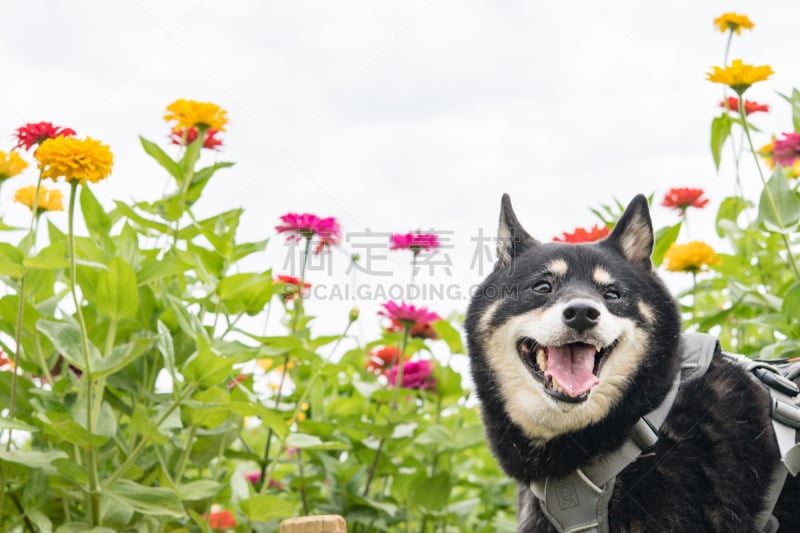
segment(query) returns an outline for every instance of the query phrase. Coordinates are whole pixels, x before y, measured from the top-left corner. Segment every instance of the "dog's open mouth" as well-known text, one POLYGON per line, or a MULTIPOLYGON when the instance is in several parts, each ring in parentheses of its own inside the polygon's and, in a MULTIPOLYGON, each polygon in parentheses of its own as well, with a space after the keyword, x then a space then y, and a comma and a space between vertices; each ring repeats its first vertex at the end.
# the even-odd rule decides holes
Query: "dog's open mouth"
POLYGON ((521 359, 533 376, 544 384, 545 391, 556 399, 567 402, 578 403, 586 400, 591 390, 598 382, 598 374, 609 353, 613 350, 616 342, 604 347, 578 342, 571 343, 560 346, 545 346, 528 337, 523 337, 517 343, 517 350, 521 359))

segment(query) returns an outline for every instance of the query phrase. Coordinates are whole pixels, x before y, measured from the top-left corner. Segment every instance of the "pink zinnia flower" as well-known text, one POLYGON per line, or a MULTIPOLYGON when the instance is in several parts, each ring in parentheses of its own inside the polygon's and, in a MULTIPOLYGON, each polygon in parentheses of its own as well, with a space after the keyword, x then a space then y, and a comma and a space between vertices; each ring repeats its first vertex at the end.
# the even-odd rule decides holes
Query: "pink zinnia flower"
POLYGON ((17 142, 16 148, 23 148, 27 151, 35 145, 41 144, 44 140, 51 139, 61 136, 67 137, 76 135, 76 132, 70 128, 58 127, 49 122, 39 122, 37 123, 29 123, 17 129, 15 135, 17 142))
MULTIPOLYGON (((184 142, 184 130, 179 127, 176 127, 171 130, 170 139, 173 144, 182 146, 192 144, 197 138, 198 132, 196 128, 192 127, 186 133, 186 138, 184 142)), ((216 138, 216 136, 219 132, 219 130, 213 129, 208 129, 206 132, 203 144, 203 148, 215 150, 223 144, 221 139, 216 138)))
MULTIPOLYGON (((749 115, 756 112, 769 112, 769 106, 765 104, 760 104, 756 102, 744 100, 744 107, 745 115, 749 115)), ((739 102, 737 97, 731 95, 727 100, 720 103, 720 107, 728 109, 735 112, 738 112, 738 106, 739 102)))
POLYGON ((424 307, 419 307, 403 302, 399 304, 391 301, 382 305, 384 309, 379 311, 378 314, 400 323, 405 327, 411 327, 418 323, 425 325, 429 325, 433 322, 440 320, 439 314, 431 311, 424 307))
MULTIPOLYGON (((429 360, 419 360, 421 361, 407 362, 404 363, 401 387, 411 389, 421 389, 421 390, 433 388, 437 381, 432 377, 433 361, 429 360)), ((396 386, 397 375, 399 371, 399 365, 394 365, 386 374, 389 382, 392 386, 396 386)))
POLYGON ((773 145, 772 155, 779 164, 783 166, 791 166, 800 156, 800 133, 791 132, 789 133, 783 133, 783 139, 775 139, 773 145))
POLYGON ((410 249, 416 255, 423 251, 428 251, 440 246, 437 235, 417 232, 416 233, 398 234, 392 234, 390 238, 391 242, 390 249, 394 250, 403 249, 410 249))
POLYGON ((703 198, 704 190, 700 188, 672 188, 666 194, 661 205, 681 211, 681 217, 689 207, 702 208, 708 204, 709 198, 703 198))
POLYGON ((583 228, 577 228, 571 233, 563 232, 563 237, 554 237, 553 240, 557 242, 574 243, 572 244, 591 242, 597 241, 606 237, 610 231, 608 227, 604 226, 600 227, 596 223, 591 229, 587 230, 583 228))
POLYGON ((334 217, 322 218, 315 215, 306 213, 302 214, 289 213, 280 217, 283 224, 276 226, 276 230, 280 233, 288 233, 287 241, 299 241, 304 238, 310 241, 316 236, 318 240, 314 253, 317 254, 321 252, 323 248, 338 244, 341 237, 341 232, 339 224, 334 217))

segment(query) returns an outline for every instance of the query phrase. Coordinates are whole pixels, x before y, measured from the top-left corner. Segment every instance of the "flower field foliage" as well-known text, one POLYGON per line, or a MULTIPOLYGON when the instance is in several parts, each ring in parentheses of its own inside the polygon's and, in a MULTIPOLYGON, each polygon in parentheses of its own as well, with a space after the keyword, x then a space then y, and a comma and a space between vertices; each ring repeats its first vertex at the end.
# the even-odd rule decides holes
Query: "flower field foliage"
MULTIPOLYGON (((210 181, 234 164, 214 159, 224 140, 228 114, 216 104, 180 99, 166 107, 165 146, 140 137, 141 146, 170 185, 165 195, 132 203, 116 201, 108 212, 92 192, 97 182, 113 178, 113 152, 103 142, 43 121, 16 129, 16 147, 0 154, 0 186, 10 187, 21 173, 40 176, 35 187, 18 187, 13 198, 32 214, 26 229, 0 224, 5 236, 0 243, 0 442, 0 530, 51 532, 276 531, 281 519, 306 514, 341 514, 351 531, 514 531, 515 487, 500 470, 486 447, 479 412, 450 360, 465 353, 457 323, 413 302, 385 302, 377 316, 359 316, 358 309, 342 309, 340 333, 319 336, 303 305, 315 280, 304 268, 310 257, 342 244, 339 221, 309 213, 287 212, 259 242, 242 242, 237 233, 243 211, 234 208, 200 220, 192 211, 210 181), (249 271, 242 265, 265 250, 271 240, 293 239, 306 251, 300 272, 249 271), (367 342, 349 334, 358 320, 381 321, 382 335, 367 342), (264 322, 269 314, 282 316, 281 331, 266 333, 245 325, 264 322), (49 221, 50 211, 67 210, 67 228, 49 221), (66 184, 67 194, 52 188, 45 178, 66 184), (74 221, 80 216, 87 234, 76 235, 74 221)), ((753 128, 759 113, 776 112, 783 102, 764 104, 743 99, 750 85, 767 81, 773 69, 727 58, 733 37, 755 26, 746 16, 728 12, 713 22, 728 38, 723 65, 711 68, 707 78, 722 85, 721 112, 711 123, 711 152, 717 168, 730 145, 734 171, 731 196, 717 201, 716 244, 690 240, 687 229, 692 213, 711 202, 697 186, 667 190, 661 205, 674 209, 675 223, 658 230, 653 264, 691 277, 691 287, 678 295, 688 328, 718 333, 727 348, 759 358, 800 358, 800 272, 797 230, 800 219, 800 91, 785 95, 792 130, 764 133, 753 128), (740 184, 745 175, 757 174, 763 186, 759 199, 745 198, 740 184), (755 149, 751 135, 763 137, 755 149)), ((413 261, 440 246, 436 235, 410 232, 393 234, 387 246, 413 261)), ((594 209, 602 223, 554 239, 574 243, 602 239, 622 209, 619 204, 594 209)))

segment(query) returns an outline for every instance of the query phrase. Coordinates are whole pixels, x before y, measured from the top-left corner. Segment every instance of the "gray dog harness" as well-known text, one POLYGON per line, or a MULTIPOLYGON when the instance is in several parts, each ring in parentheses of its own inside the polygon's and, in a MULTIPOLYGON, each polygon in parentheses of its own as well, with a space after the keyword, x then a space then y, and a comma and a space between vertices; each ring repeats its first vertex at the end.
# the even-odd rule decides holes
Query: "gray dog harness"
MULTIPOLYGON (((608 505, 614 489, 616 475, 653 447, 658 440, 658 432, 673 404, 680 386, 705 374, 713 358, 718 341, 713 335, 689 333, 683 335, 683 349, 681 370, 666 397, 658 407, 638 420, 626 440, 621 447, 563 477, 535 480, 529 485, 544 513, 559 533, 609 533, 608 505)), ((794 476, 800 471, 800 444, 795 442, 797 430, 800 426, 800 406, 797 386, 774 366, 752 360, 737 354, 724 354, 728 359, 744 366, 750 374, 770 392, 772 424, 782 459, 776 466, 765 499, 766 507, 756 519, 757 532, 772 533, 778 530, 778 520, 771 514, 789 472, 794 476)), ((795 373, 800 373, 800 364, 795 369, 795 373)))

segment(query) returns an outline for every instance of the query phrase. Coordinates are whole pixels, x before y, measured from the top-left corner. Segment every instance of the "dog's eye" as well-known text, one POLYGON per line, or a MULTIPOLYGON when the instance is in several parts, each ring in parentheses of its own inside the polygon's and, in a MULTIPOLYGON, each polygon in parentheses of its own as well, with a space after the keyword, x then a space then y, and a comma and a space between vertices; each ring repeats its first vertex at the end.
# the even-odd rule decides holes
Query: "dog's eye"
POLYGON ((606 300, 612 301, 616 301, 620 299, 620 294, 617 290, 613 289, 609 289, 605 291, 604 295, 603 295, 606 300))
POLYGON ((532 286, 532 290, 538 293, 544 294, 552 292, 552 286, 550 282, 544 281, 539 281, 532 286))

